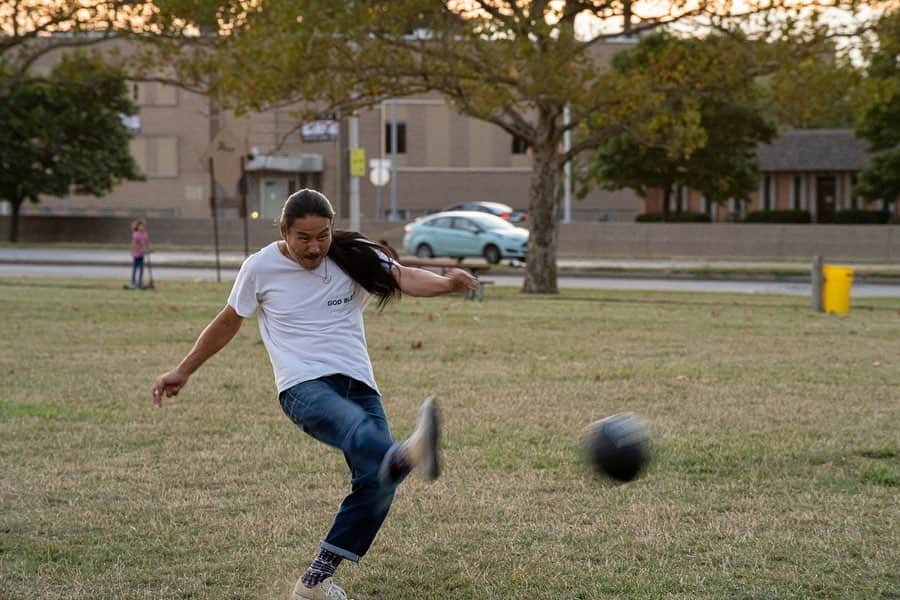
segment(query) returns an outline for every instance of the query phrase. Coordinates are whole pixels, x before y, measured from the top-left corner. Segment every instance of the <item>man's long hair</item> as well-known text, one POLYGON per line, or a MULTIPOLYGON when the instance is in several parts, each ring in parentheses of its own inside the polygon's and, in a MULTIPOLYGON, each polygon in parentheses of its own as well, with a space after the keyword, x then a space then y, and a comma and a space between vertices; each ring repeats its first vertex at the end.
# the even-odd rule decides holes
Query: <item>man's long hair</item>
MULTIPOLYGON (((393 266, 376 251, 396 261, 397 255, 393 250, 366 238, 358 232, 334 229, 328 255, 343 271, 368 292, 378 297, 378 307, 382 308, 392 299, 401 297, 401 290, 393 274, 393 266)), ((312 215, 326 218, 333 221, 335 214, 333 207, 325 195, 313 189, 301 189, 290 196, 284 204, 280 220, 280 228, 283 236, 297 219, 312 215)))

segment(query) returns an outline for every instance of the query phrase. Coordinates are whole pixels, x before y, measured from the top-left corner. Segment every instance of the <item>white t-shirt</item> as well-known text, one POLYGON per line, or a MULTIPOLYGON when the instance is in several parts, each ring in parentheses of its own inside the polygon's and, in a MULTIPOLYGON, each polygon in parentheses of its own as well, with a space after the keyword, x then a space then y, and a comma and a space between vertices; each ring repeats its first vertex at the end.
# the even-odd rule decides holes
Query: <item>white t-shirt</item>
POLYGON ((274 242, 244 260, 227 302, 242 317, 249 317, 259 307, 259 329, 273 367, 278 393, 302 382, 333 374, 342 374, 360 381, 377 391, 364 333, 363 311, 372 295, 355 282, 328 257, 312 272, 280 253, 279 242, 274 242))

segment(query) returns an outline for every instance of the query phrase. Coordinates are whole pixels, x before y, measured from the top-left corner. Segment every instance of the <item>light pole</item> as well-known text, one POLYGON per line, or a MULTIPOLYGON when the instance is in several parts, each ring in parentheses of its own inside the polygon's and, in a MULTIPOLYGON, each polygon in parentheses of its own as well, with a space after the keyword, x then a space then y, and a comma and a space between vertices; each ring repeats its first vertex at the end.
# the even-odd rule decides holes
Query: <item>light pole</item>
POLYGON ((348 122, 349 132, 350 160, 350 229, 353 231, 359 231, 360 227, 360 190, 359 179, 361 175, 365 176, 365 163, 364 152, 358 147, 359 143, 358 138, 358 115, 352 114, 349 118, 348 122))

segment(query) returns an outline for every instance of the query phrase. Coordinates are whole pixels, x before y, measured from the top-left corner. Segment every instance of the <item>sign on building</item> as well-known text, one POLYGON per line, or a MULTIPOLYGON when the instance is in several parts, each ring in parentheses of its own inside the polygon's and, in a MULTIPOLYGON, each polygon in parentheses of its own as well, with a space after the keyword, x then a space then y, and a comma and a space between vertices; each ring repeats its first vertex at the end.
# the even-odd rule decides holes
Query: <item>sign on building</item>
POLYGON ((317 120, 305 122, 301 125, 301 138, 303 142, 309 143, 333 141, 338 137, 339 129, 339 123, 337 120, 325 119, 317 120))

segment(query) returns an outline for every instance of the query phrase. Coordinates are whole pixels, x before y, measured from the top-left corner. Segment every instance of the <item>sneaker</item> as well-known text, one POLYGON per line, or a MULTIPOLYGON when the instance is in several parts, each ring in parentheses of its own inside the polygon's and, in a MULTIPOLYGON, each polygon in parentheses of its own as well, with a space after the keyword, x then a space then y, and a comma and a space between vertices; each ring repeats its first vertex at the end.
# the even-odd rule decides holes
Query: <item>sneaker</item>
POLYGON ((432 481, 438 478, 440 474, 440 464, 439 449, 440 427, 438 411, 433 397, 427 397, 423 403, 420 409, 416 430, 404 444, 409 452, 409 457, 414 467, 420 468, 424 478, 428 481, 432 481))
POLYGON ((292 595, 292 600, 351 600, 343 589, 333 582, 333 578, 327 578, 317 585, 311 588, 306 587, 300 578, 296 583, 292 595))

